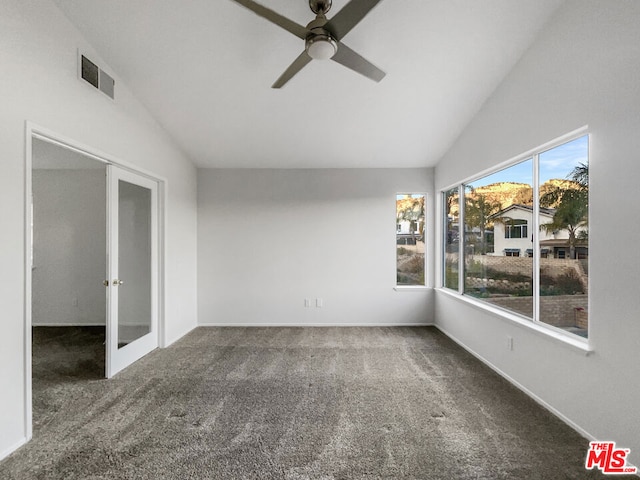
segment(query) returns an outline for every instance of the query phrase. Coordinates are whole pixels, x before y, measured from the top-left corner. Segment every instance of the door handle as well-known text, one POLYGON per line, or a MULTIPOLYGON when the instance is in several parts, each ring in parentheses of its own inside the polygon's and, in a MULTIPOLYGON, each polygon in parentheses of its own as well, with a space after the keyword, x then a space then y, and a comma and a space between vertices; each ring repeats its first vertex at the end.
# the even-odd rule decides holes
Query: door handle
POLYGON ((116 286, 123 285, 124 283, 124 281, 123 280, 115 279, 113 281, 113 285, 116 286))

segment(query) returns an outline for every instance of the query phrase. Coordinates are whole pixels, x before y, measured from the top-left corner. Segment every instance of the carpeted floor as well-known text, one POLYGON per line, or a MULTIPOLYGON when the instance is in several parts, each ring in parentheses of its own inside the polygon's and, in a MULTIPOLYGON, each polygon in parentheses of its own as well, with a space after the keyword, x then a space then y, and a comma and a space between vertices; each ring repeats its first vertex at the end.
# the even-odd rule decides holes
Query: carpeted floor
POLYGON ((100 379, 103 369, 103 330, 72 335, 34 333, 34 439, 0 464, 0 479, 445 479, 583 479, 607 477, 583 469, 588 442, 434 329, 426 328, 199 328, 169 348, 152 353, 111 380, 100 379), (82 355, 72 341, 83 338, 91 344, 82 355), (75 362, 61 356, 63 350, 74 352, 75 362))

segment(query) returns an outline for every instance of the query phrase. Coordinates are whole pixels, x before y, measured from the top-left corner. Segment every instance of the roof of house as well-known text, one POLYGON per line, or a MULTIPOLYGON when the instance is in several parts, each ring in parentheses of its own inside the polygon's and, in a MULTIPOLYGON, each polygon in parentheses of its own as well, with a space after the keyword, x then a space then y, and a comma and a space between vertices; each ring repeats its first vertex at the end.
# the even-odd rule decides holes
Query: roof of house
MULTIPOLYGON (((570 244, 569 239, 568 238, 564 239, 556 239, 540 240, 540 246, 551 247, 569 246, 570 244)), ((576 239, 575 246, 584 247, 588 246, 588 242, 584 240, 580 239, 576 239)))
MULTIPOLYGON (((491 219, 503 217, 506 212, 513 210, 517 210, 517 209, 526 211, 533 212, 533 207, 529 205, 519 204, 513 204, 509 206, 490 216, 491 219)), ((541 215, 552 217, 557 210, 550 208, 539 207, 539 211, 541 215)))

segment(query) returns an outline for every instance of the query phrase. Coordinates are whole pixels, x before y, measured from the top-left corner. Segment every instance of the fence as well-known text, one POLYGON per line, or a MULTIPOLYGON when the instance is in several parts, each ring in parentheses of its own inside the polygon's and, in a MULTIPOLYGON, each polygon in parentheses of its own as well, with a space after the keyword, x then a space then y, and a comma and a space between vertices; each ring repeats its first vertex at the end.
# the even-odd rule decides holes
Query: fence
MULTIPOLYGON (((587 310, 588 304, 588 296, 583 294, 581 295, 570 295, 544 296, 540 297, 540 321, 558 327, 572 327, 587 328, 588 316, 587 310)), ((532 314, 533 297, 513 297, 506 296, 502 297, 492 297, 484 299, 487 302, 530 317, 532 314)))
MULTIPOLYGON (((516 257, 485 255, 466 255, 467 262, 476 262, 481 264, 485 267, 509 274, 518 274, 531 276, 532 272, 533 258, 529 257, 516 257)), ((581 260, 570 259, 540 258, 540 265, 542 273, 554 278, 567 273, 572 270, 576 272, 583 287, 584 292, 588 293, 588 276, 581 260)), ((452 259, 457 258, 457 255, 447 254, 447 259, 452 259)))

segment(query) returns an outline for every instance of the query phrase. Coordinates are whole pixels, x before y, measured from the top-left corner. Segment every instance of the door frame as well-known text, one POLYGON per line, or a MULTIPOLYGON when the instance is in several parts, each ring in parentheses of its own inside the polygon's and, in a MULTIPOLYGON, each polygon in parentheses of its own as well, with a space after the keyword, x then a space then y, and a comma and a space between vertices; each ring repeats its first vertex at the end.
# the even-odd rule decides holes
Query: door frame
MULTIPOLYGON (((167 179, 87 145, 29 121, 25 121, 25 157, 24 240, 24 343, 24 381, 25 389, 24 422, 27 441, 31 440, 33 435, 32 365, 32 260, 31 255, 33 242, 32 207, 32 178, 33 156, 32 146, 34 138, 51 143, 107 164, 111 164, 158 182, 158 197, 157 282, 157 309, 158 341, 159 349, 167 346, 165 318, 166 252, 166 229, 167 179)), ((105 208, 107 199, 105 195, 105 208)))

